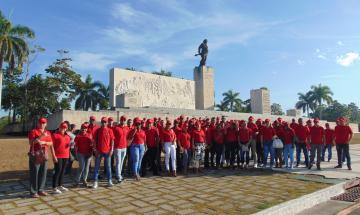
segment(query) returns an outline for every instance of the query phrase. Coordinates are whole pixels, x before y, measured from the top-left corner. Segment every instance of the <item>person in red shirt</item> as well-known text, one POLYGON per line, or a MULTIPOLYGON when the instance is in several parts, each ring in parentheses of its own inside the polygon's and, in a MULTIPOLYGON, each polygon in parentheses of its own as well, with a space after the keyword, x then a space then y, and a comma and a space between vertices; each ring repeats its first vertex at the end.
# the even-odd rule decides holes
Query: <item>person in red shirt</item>
POLYGON ((249 164, 250 159, 249 156, 249 147, 251 147, 251 145, 253 137, 253 131, 249 128, 247 126, 245 121, 243 120, 240 121, 239 138, 240 147, 241 157, 241 163, 240 168, 243 168, 247 169, 249 164), (244 166, 245 160, 246 158, 246 163, 244 166))
POLYGON ((104 164, 108 181, 108 185, 109 187, 113 186, 112 179, 112 173, 110 165, 111 159, 112 153, 113 155, 114 143, 114 135, 112 129, 111 129, 106 126, 108 121, 108 117, 102 117, 101 120, 101 127, 95 131, 94 136, 94 147, 93 149, 95 153, 95 162, 94 179, 94 183, 93 187, 95 190, 98 186, 98 180, 100 165, 102 158, 104 158, 104 164))
POLYGON ((262 119, 258 118, 256 121, 256 123, 258 130, 257 134, 254 136, 256 143, 256 151, 258 160, 257 161, 258 166, 263 164, 263 162, 264 152, 263 147, 261 143, 261 130, 263 126, 262 123, 262 119))
POLYGON ((198 173, 200 168, 200 164, 203 160, 204 159, 204 155, 206 140, 205 132, 201 129, 201 124, 198 120, 195 124, 195 130, 192 131, 192 144, 193 152, 194 168, 196 173, 198 173))
POLYGON ((227 128, 226 133, 226 138, 225 155, 226 161, 229 166, 229 163, 231 168, 235 168, 234 165, 235 159, 237 156, 237 160, 239 164, 240 162, 239 152, 238 137, 238 128, 236 122, 231 120, 230 123, 230 127, 227 128))
POLYGON ((130 153, 132 165, 132 170, 135 178, 138 182, 140 179, 140 173, 142 160, 145 152, 146 136, 146 135, 145 131, 141 128, 142 120, 138 117, 137 116, 134 120, 134 128, 129 132, 128 137, 128 141, 130 144, 130 153))
POLYGON ((282 133, 284 148, 284 155, 286 169, 287 168, 293 169, 294 157, 294 151, 295 135, 295 131, 291 128, 287 122, 285 122, 284 125, 284 127, 282 131, 284 133, 282 133), (290 165, 289 162, 289 157, 290 159, 290 165))
POLYGON ((291 124, 288 126, 292 129, 294 130, 292 131, 295 131, 297 126, 299 125, 297 124, 295 119, 293 117, 291 124))
POLYGON ((335 133, 334 131, 336 147, 338 159, 338 165, 334 168, 342 168, 342 160, 343 162, 342 156, 345 156, 347 163, 348 170, 352 170, 351 165, 351 160, 349 150, 349 143, 351 140, 353 136, 353 134, 352 130, 350 126, 346 125, 346 120, 344 117, 340 117, 339 119, 339 123, 340 124, 335 127, 335 133))
POLYGON ((65 192, 69 190, 63 186, 63 181, 64 173, 70 154, 70 143, 71 139, 70 138, 66 133, 67 128, 68 128, 67 124, 63 122, 63 123, 60 124, 58 131, 52 134, 52 140, 56 158, 57 158, 57 162, 54 163, 54 172, 53 176, 52 183, 53 192, 56 194, 60 194, 63 192, 65 192))
POLYGON ((78 135, 76 135, 75 140, 75 149, 78 161, 79 161, 79 166, 75 180, 76 182, 76 186, 79 186, 81 178, 82 178, 83 185, 86 187, 88 186, 87 181, 88 174, 92 156, 93 142, 91 134, 87 133, 88 124, 81 124, 81 129, 78 135))
POLYGON ((96 117, 94 116, 90 116, 89 123, 87 131, 89 133, 90 133, 93 137, 95 132, 100 126, 96 124, 96 117))
POLYGON ((297 126, 295 131, 296 141, 296 158, 297 160, 296 167, 298 167, 300 163, 301 153, 302 150, 305 158, 305 164, 307 168, 309 164, 309 158, 308 153, 307 146, 306 146, 309 141, 309 137, 310 131, 308 127, 303 125, 303 120, 304 119, 300 118, 298 120, 298 126, 297 126))
POLYGON ((325 136, 325 143, 323 147, 322 154, 322 161, 325 161, 325 155, 326 149, 328 152, 328 161, 329 163, 332 157, 332 148, 334 144, 334 129, 331 129, 329 123, 325 123, 325 132, 324 130, 325 136))
POLYGON ((145 132, 146 136, 146 143, 147 149, 144 155, 142 166, 142 177, 146 177, 146 172, 147 166, 151 165, 151 169, 153 173, 153 175, 159 175, 158 170, 157 156, 159 147, 159 133, 158 129, 154 126, 153 125, 153 120, 151 119, 147 119, 146 124, 145 132))
POLYGON ((123 180, 122 173, 122 169, 124 165, 124 161, 127 153, 127 137, 129 130, 129 129, 125 124, 126 120, 126 116, 122 116, 121 115, 119 124, 113 128, 114 138, 114 149, 115 169, 115 175, 117 182, 117 183, 121 183, 123 180))
POLYGON ((223 155, 223 154, 225 147, 225 134, 224 123, 220 123, 220 121, 216 126, 216 130, 215 130, 213 135, 214 143, 216 154, 216 169, 217 169, 224 164, 221 163, 221 158, 223 155))
POLYGON ((259 132, 258 127, 254 121, 254 117, 252 116, 251 115, 248 119, 247 127, 252 130, 252 136, 250 145, 251 149, 251 158, 253 159, 254 163, 254 168, 257 168, 257 163, 258 159, 257 154, 257 144, 256 139, 258 132, 259 132))
MULTIPOLYGON (((174 130, 176 137, 177 141, 178 139, 179 135, 182 131, 182 127, 181 127, 178 119, 175 119, 173 122, 173 127, 172 129, 174 130)), ((177 170, 180 171, 182 171, 182 164, 181 159, 176 159, 177 170)), ((179 158, 180 158, 180 150, 179 143, 177 142, 176 153, 176 157, 179 158)), ((173 169, 171 163, 170 164, 170 170, 172 171, 173 169)))
POLYGON ((51 133, 46 129, 47 123, 47 118, 40 118, 38 121, 37 127, 29 132, 28 136, 30 149, 28 154, 29 156, 29 164, 30 186, 30 194, 32 198, 37 198, 40 196, 45 196, 49 195, 45 192, 46 179, 47 171, 47 165, 48 149, 50 146, 52 156, 55 164, 57 161, 53 147, 53 141, 52 143, 51 133), (38 153, 44 155, 44 159, 40 161, 36 159, 38 153))
MULTIPOLYGON (((115 132, 115 128, 116 128, 114 120, 112 117, 108 117, 108 121, 107 126, 109 128, 113 131, 113 133, 115 132)), ((113 153, 111 157, 111 166, 112 174, 116 173, 115 172, 115 154, 113 153)), ((104 175, 106 175, 106 169, 104 169, 104 175)))
POLYGON ((264 163, 263 167, 266 168, 267 164, 267 160, 270 153, 270 168, 272 168, 274 163, 274 157, 275 151, 273 147, 273 140, 277 137, 276 134, 275 129, 271 126, 270 121, 271 120, 267 119, 265 121, 265 125, 261 130, 261 134, 260 132, 261 138, 261 142, 264 148, 264 156, 263 161, 264 159, 264 163))
POLYGON ((165 127, 160 134, 161 145, 162 145, 165 155, 165 164, 166 170, 169 176, 173 176, 176 177, 176 135, 174 131, 171 127, 171 121, 167 120, 165 127), (170 158, 171 160, 171 164, 173 169, 171 173, 170 172, 170 158))
MULTIPOLYGON (((280 139, 283 143, 283 135, 282 118, 279 117, 278 119, 274 121, 273 126, 275 133, 277 137, 277 139, 280 139)), ((275 155, 275 168, 282 168, 282 159, 283 147, 274 147, 275 155)))
POLYGON ((311 149, 310 164, 308 168, 309 169, 311 169, 315 159, 315 155, 317 159, 316 163, 317 167, 317 170, 321 170, 320 165, 321 161, 321 157, 322 149, 324 142, 324 129, 323 127, 319 125, 319 120, 320 119, 316 118, 314 120, 314 127, 313 125, 310 129, 310 137, 311 149))
POLYGON ((186 124, 184 124, 182 128, 182 132, 179 135, 178 139, 180 150, 181 159, 183 167, 183 172, 186 176, 187 174, 192 153, 191 142, 191 136, 188 132, 188 125, 186 124))
POLYGON ((216 151, 214 139, 214 133, 216 129, 216 124, 215 117, 212 117, 210 123, 206 136, 207 138, 207 147, 209 148, 210 152, 210 164, 211 168, 215 168, 215 163, 214 163, 216 151))

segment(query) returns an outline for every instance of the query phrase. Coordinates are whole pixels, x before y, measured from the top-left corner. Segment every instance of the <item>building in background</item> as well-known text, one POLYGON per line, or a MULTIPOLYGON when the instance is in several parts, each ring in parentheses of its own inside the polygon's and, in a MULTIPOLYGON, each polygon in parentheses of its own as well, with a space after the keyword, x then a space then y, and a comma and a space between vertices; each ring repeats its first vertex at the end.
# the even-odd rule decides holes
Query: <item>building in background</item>
POLYGON ((271 114, 270 94, 270 91, 266 88, 262 88, 258 89, 254 89, 250 91, 251 109, 252 113, 261 114, 271 114))

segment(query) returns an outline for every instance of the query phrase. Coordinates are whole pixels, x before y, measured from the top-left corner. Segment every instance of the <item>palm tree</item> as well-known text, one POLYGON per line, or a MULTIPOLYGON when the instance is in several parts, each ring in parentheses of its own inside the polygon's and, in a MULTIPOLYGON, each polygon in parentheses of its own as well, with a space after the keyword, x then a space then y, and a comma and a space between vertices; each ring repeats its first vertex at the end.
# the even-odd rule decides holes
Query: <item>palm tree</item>
POLYGON ((229 105, 229 109, 232 113, 234 111, 234 107, 237 105, 239 105, 241 106, 242 101, 239 97, 239 95, 240 93, 232 91, 234 90, 229 90, 221 95, 225 96, 224 97, 223 102, 227 105, 229 105))
POLYGON ((322 111, 323 107, 322 106, 324 101, 327 105, 331 104, 333 101, 332 97, 333 93, 328 86, 323 86, 320 84, 317 86, 314 85, 310 87, 312 90, 310 91, 311 95, 311 99, 312 99, 316 108, 317 106, 320 108, 319 111, 319 117, 321 120, 322 116, 322 111))
POLYGON ((223 102, 225 101, 221 101, 219 105, 218 103, 216 106, 217 110, 222 111, 229 111, 228 105, 223 102))
POLYGON ((21 68, 29 53, 29 48, 27 43, 27 39, 31 39, 35 37, 35 33, 29 28, 25 26, 19 25, 13 26, 10 21, 5 18, 0 11, 0 71, 2 68, 4 62, 8 63, 9 68, 9 72, 12 73, 12 70, 16 67, 21 68))
POLYGON ((110 88, 108 85, 107 87, 103 84, 100 82, 98 82, 97 100, 98 105, 100 110, 108 109, 109 107, 110 89, 110 88))
POLYGON ((98 89, 100 83, 98 82, 93 82, 93 81, 90 75, 88 75, 85 80, 76 91, 76 95, 78 95, 78 96, 75 102, 75 110, 83 110, 88 111, 90 108, 95 111, 98 103, 98 96, 97 87, 98 89))
POLYGON ((302 109, 304 113, 305 112, 306 112, 308 117, 309 117, 310 108, 312 110, 316 109, 315 108, 315 106, 313 102, 312 96, 312 92, 310 91, 305 94, 301 93, 298 93, 299 99, 298 97, 299 101, 295 105, 297 109, 302 109))

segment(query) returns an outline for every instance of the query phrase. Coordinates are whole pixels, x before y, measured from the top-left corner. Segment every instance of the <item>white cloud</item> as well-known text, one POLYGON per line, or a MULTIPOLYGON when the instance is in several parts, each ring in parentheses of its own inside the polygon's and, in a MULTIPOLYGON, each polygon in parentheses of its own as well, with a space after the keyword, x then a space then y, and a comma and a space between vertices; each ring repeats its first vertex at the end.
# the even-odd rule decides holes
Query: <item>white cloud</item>
POLYGON ((360 56, 359 53, 353 52, 349 52, 344 55, 340 56, 338 56, 336 58, 336 63, 342 66, 347 67, 354 63, 355 62, 360 60, 360 56))
POLYGON ((327 60, 327 57, 323 54, 318 54, 317 57, 318 58, 325 60, 327 60))
POLYGON ((339 46, 343 46, 344 45, 342 41, 338 41, 337 44, 339 46))
POLYGON ((320 59, 325 60, 327 60, 328 59, 326 55, 327 55, 327 53, 323 51, 321 51, 318 47, 315 51, 315 56, 320 59))
POLYGON ((102 54, 87 52, 74 52, 72 55, 72 59, 73 59, 72 63, 71 63, 74 68, 85 70, 89 70, 88 72, 92 72, 90 70, 95 70, 107 72, 109 68, 107 67, 115 62, 115 60, 110 56, 102 54))
POLYGON ((304 65, 305 63, 305 61, 300 59, 297 60, 298 65, 304 65))

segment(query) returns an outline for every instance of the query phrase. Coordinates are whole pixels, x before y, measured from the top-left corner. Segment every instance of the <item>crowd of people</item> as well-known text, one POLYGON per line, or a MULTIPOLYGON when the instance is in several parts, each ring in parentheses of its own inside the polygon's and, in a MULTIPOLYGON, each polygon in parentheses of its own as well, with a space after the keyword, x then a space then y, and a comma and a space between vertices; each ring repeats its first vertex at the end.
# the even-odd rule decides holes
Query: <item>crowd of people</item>
POLYGON ((54 163, 52 186, 54 194, 59 194, 68 190, 63 184, 64 173, 71 171, 72 162, 76 159, 79 164, 75 178, 76 186, 83 185, 87 187, 97 188, 99 179, 102 175, 100 169, 101 161, 104 160, 104 172, 109 186, 113 186, 113 173, 117 183, 123 183, 125 173, 139 181, 141 177, 145 177, 150 170, 153 175, 165 175, 176 177, 179 170, 186 176, 191 169, 196 175, 204 169, 211 169, 228 168, 232 169, 265 168, 292 168, 305 164, 305 168, 311 169, 315 163, 317 168, 321 171, 321 162, 326 160, 329 162, 332 158, 332 147, 336 146, 338 162, 337 168, 342 168, 345 158, 348 169, 351 170, 351 161, 349 151, 349 142, 354 135, 345 118, 341 117, 337 119, 335 129, 326 123, 324 129, 319 123, 319 119, 308 120, 305 124, 301 118, 287 122, 280 118, 274 121, 267 119, 255 119, 251 116, 246 120, 228 120, 224 117, 202 118, 190 118, 182 115, 173 120, 157 118, 139 118, 129 119, 125 116, 121 116, 119 122, 115 122, 112 117, 101 117, 99 126, 94 116, 90 117, 89 121, 82 124, 79 130, 67 121, 61 123, 55 131, 46 130, 47 118, 39 118, 37 127, 30 132, 28 136, 30 145, 29 156, 30 184, 30 195, 35 198, 48 195, 45 190, 48 157, 48 150, 54 163), (88 177, 93 157, 95 161, 92 187, 88 183, 88 177), (301 163, 302 153, 305 160, 301 163), (163 156, 165 165, 161 165, 163 156), (324 158, 327 151, 327 159, 324 158), (250 159, 253 163, 250 167, 250 159))

